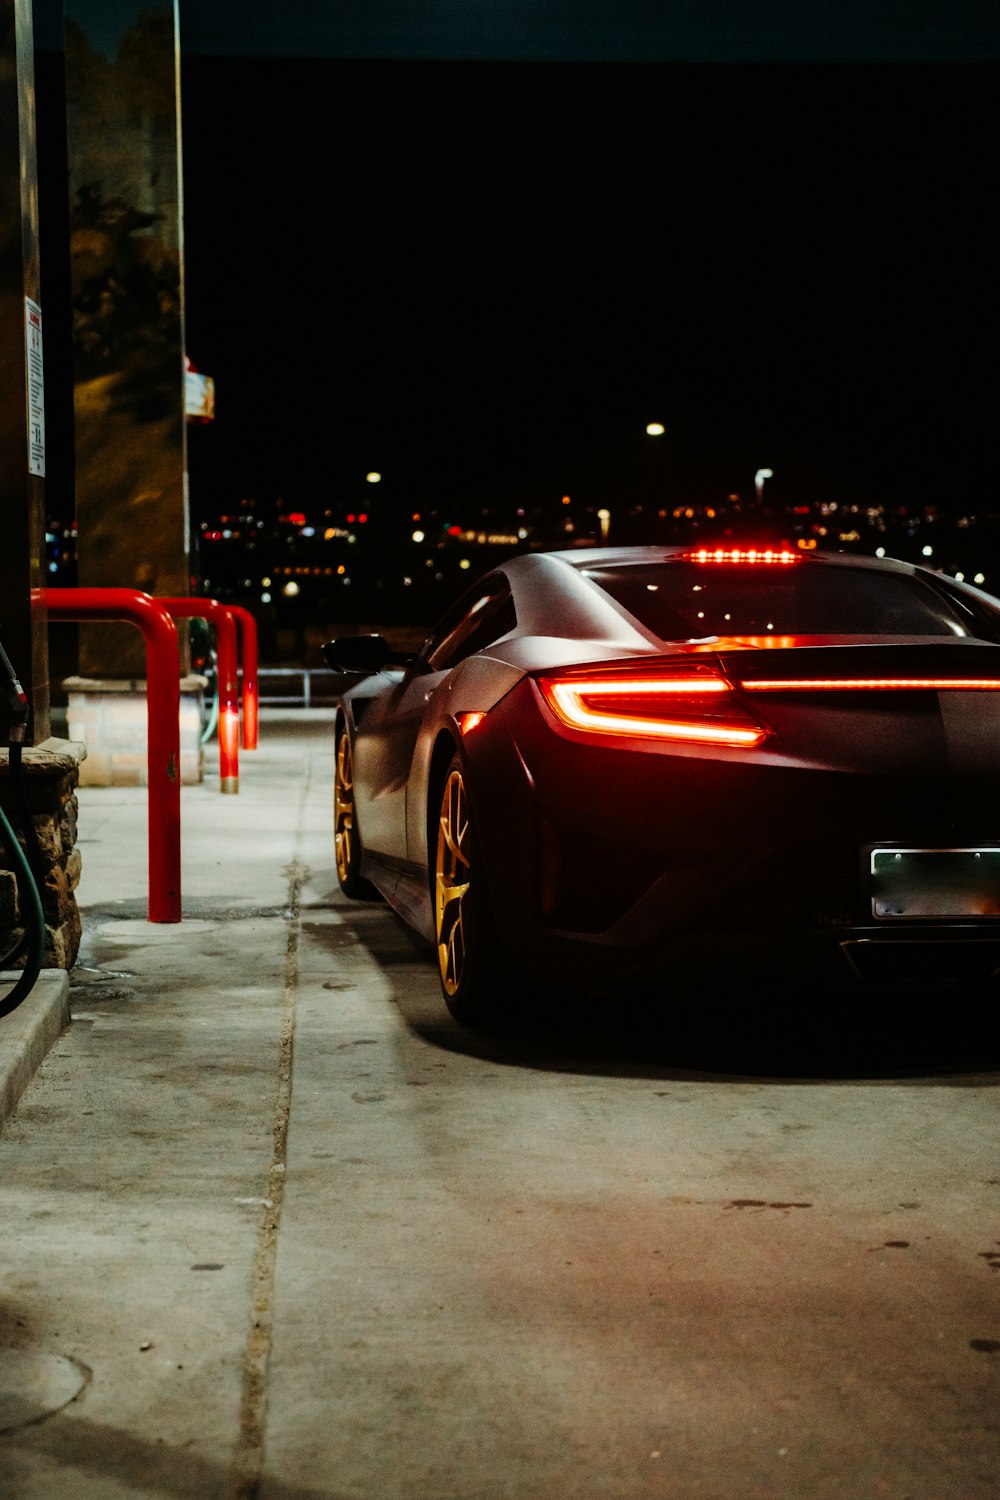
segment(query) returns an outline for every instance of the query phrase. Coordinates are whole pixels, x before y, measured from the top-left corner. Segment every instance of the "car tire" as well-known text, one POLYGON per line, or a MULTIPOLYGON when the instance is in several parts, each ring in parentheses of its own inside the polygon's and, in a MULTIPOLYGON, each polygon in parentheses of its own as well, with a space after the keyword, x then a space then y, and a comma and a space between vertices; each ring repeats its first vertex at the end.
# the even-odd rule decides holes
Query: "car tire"
POLYGON ((339 885, 344 894, 354 900, 379 900, 379 893, 371 883, 360 875, 361 843, 358 831, 354 795, 353 756, 350 738, 346 729, 342 729, 336 740, 334 791, 334 837, 336 869, 339 885))
POLYGON ((431 871, 435 937, 440 985, 450 1015, 465 1025, 492 1019, 497 1013, 507 972, 503 951, 496 933, 484 868, 477 848, 474 816, 460 758, 455 754, 447 767, 437 804, 437 825, 431 829, 432 866, 431 871))

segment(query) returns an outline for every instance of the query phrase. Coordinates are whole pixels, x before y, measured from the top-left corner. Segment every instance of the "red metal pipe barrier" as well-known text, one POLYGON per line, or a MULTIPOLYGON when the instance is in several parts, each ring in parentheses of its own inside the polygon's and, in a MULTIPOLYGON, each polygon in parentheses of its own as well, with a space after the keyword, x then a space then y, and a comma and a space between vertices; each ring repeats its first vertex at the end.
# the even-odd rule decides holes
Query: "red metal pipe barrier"
POLYGON ((242 655, 242 709, 243 747, 247 750, 255 750, 258 746, 258 637, 256 620, 250 611, 244 607, 229 602, 226 607, 235 618, 240 628, 242 655))
POLYGON ((141 628, 146 641, 147 695, 148 847, 148 920, 157 923, 181 922, 180 769, 180 696, 177 628, 164 606, 144 592, 122 588, 55 588, 42 591, 49 619, 67 621, 92 620, 111 621, 124 620, 141 628))
POLYGON ((158 597, 158 601, 174 618, 204 618, 216 626, 217 668, 219 688, 219 714, 218 731, 220 758, 220 785, 223 793, 237 793, 239 789, 238 754, 239 732, 239 711, 237 681, 237 628, 231 607, 213 599, 194 596, 158 597))

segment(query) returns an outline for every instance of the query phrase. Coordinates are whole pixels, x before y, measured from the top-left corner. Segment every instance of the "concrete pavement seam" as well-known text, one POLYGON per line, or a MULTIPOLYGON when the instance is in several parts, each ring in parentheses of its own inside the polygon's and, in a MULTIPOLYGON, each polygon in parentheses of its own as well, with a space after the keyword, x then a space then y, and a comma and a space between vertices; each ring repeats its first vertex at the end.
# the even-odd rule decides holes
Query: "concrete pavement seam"
MULTIPOLYGON (((281 1215, 284 1196, 291 1097, 301 923, 301 890, 307 872, 297 851, 289 870, 289 924, 286 948, 283 1004, 280 1023, 278 1075, 274 1112, 272 1158, 268 1176, 268 1187, 252 1274, 250 1325, 244 1350, 239 1429, 229 1488, 230 1500, 253 1500, 258 1493, 263 1467, 267 1405, 267 1380, 273 1329, 273 1290, 281 1215)), ((308 770, 304 778, 297 830, 297 842, 301 850, 302 822, 309 781, 308 770)))

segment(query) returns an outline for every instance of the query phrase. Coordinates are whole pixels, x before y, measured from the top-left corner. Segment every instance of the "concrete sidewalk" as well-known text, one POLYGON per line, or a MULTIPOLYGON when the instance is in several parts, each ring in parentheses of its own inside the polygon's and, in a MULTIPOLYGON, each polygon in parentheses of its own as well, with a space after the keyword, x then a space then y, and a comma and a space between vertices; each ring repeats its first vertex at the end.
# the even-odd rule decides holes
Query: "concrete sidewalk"
POLYGON ((289 1107, 293 1007, 300 990, 298 943, 303 905, 327 906, 333 891, 331 711, 264 712, 258 751, 241 754, 239 793, 222 796, 210 756, 204 784, 182 788, 182 922, 148 923, 147 798, 144 789, 82 788, 79 793, 81 948, 73 974, 46 970, 18 1009, 0 1021, 0 1068, 6 1124, 0 1137, 0 1169, 8 1243, 0 1301, 0 1493, 8 1500, 40 1496, 220 1495, 254 1492, 263 1434, 263 1378, 289 1107))
MULTIPOLYGON (((236 797, 221 796, 217 761, 209 748, 203 785, 182 787, 182 923, 163 926, 148 924, 147 795, 143 788, 79 788, 81 809, 79 841, 84 866, 77 898, 85 928, 76 970, 84 970, 98 948, 98 928, 102 919, 140 921, 150 939, 173 940, 185 947, 198 930, 206 905, 242 912, 260 906, 263 900, 283 902, 288 895, 283 866, 273 869, 260 845, 250 849, 264 807, 264 828, 272 826, 278 808, 292 808, 302 792, 301 784, 286 785, 286 773, 294 775, 282 734, 303 740, 323 758, 328 751, 332 720, 329 710, 271 711, 271 739, 259 751, 241 753, 241 789, 236 797), (266 897, 261 883, 271 878, 266 897)), ((70 1021, 70 976, 63 970, 45 969, 18 1008, 0 1021, 0 1127, 7 1121, 46 1053, 70 1021)), ((20 973, 0 973, 0 998, 12 989, 20 973)))

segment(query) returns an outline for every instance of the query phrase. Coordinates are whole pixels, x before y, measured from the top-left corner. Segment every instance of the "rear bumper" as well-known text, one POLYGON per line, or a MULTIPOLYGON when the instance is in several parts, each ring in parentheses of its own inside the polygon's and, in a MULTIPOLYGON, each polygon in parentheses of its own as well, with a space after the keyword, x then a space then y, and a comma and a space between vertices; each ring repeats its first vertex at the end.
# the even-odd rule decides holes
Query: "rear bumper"
POLYGON ((934 927, 904 932, 859 928, 839 932, 792 929, 717 929, 665 927, 640 941, 631 932, 623 942, 619 931, 589 934, 536 927, 528 939, 514 945, 520 962, 534 973, 559 982, 601 986, 624 981, 709 982, 745 986, 750 980, 781 988, 823 986, 848 989, 911 989, 929 986, 963 992, 1000 989, 1000 932, 934 927))
POLYGON ((1000 972, 1000 916, 959 921, 875 921, 869 884, 871 843, 936 848, 1000 842, 1000 813, 993 788, 945 770, 905 777, 741 755, 664 754, 612 748, 557 736, 526 700, 527 684, 493 711, 468 769, 499 931, 526 967, 561 980, 608 983, 631 973, 758 974, 777 983, 827 981, 845 985, 992 984, 1000 972))

